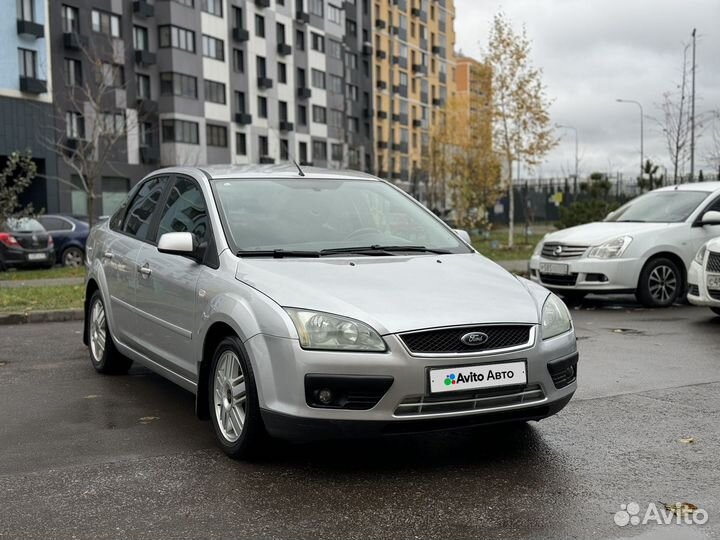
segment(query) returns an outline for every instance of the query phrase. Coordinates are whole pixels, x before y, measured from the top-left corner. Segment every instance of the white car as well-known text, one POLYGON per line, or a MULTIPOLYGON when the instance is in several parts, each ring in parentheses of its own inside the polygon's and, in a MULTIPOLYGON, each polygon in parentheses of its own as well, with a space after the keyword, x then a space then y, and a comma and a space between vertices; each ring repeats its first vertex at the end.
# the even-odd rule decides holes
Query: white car
POLYGON ((689 285, 688 294, 688 300, 695 305, 710 307, 713 312, 720 316, 720 237, 702 246, 690 266, 688 278, 689 285))
POLYGON ((662 188, 637 197, 609 215, 604 221, 577 226, 546 235, 536 248, 529 265, 531 279, 562 295, 567 299, 577 300, 589 293, 634 293, 640 302, 649 307, 667 307, 682 298, 686 291, 687 269, 701 246, 709 240, 720 236, 720 182, 686 184, 662 188))

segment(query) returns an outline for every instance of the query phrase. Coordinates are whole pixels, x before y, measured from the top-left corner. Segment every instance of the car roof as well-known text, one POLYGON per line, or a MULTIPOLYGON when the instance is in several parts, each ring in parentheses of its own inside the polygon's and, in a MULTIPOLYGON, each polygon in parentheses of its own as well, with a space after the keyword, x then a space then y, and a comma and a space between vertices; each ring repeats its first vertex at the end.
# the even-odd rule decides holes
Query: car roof
MULTIPOLYGON (((256 179, 260 178, 279 179, 302 178, 303 176, 299 174, 298 167, 291 163, 263 165, 235 165, 231 164, 221 165, 212 165, 192 167, 173 167, 154 172, 153 174, 164 173, 200 171, 212 179, 256 179)), ((315 179, 350 179, 380 181, 378 177, 360 171, 331 169, 301 166, 304 176, 315 179)))
POLYGON ((654 191, 703 191, 711 193, 720 190, 720 181, 714 181, 710 182, 701 182, 687 183, 664 187, 654 191))

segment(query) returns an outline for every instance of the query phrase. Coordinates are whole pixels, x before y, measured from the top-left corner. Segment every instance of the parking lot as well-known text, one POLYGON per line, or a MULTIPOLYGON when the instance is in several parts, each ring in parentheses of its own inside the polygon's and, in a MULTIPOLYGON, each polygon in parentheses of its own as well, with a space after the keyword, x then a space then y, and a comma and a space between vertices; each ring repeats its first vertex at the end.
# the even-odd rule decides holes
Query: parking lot
POLYGON ((0 537, 105 538, 128 536, 142 538, 205 537, 228 538, 490 538, 495 537, 596 538, 639 537, 700 538, 720 536, 720 470, 717 455, 720 434, 720 319, 706 309, 678 305, 666 310, 645 310, 626 298, 590 299, 573 311, 581 354, 579 389, 573 401, 559 415, 535 424, 377 440, 274 445, 264 460, 258 463, 232 462, 217 448, 207 424, 194 419, 193 396, 143 368, 133 368, 129 376, 109 377, 95 374, 81 340, 81 322, 0 326, 0 411, 0 537), (707 511, 710 520, 704 525, 616 525, 613 519, 621 504, 671 503, 688 501, 707 511))

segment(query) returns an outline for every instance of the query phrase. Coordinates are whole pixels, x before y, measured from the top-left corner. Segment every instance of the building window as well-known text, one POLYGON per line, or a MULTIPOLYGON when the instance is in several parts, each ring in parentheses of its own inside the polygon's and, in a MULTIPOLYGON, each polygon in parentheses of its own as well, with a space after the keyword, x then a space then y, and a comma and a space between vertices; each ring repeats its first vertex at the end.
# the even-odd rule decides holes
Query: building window
POLYGON ((64 33, 75 33, 79 32, 79 16, 78 9, 75 7, 66 5, 62 5, 62 11, 61 9, 62 19, 62 28, 64 33))
POLYGON ((326 84, 325 73, 321 71, 316 69, 311 69, 311 83, 313 87, 321 89, 326 89, 326 84))
POLYGON ((328 125, 335 128, 342 129, 344 121, 344 115, 343 111, 335 109, 330 109, 329 114, 328 121, 328 125))
POLYGON ((261 157, 265 157, 269 155, 269 144, 268 137, 260 135, 258 138, 259 146, 259 154, 261 157))
POLYGON ((283 101, 279 101, 279 120, 282 122, 286 122, 288 119, 288 109, 287 102, 283 101))
POLYGON ((357 36, 357 25, 356 21, 350 19, 346 19, 346 33, 351 36, 357 36))
POLYGON ((280 139, 280 160, 285 160, 285 161, 289 160, 289 141, 286 139, 280 139))
POLYGON ((236 140, 235 151, 237 155, 245 156, 247 153, 247 144, 246 137, 245 133, 237 132, 236 135, 236 140))
POLYGON ((133 28, 133 44, 135 50, 148 51, 149 49, 148 32, 147 28, 140 26, 135 25, 133 28))
POLYGON ((222 6, 223 0, 202 0, 202 11, 214 15, 221 17, 223 16, 222 6))
POLYGON ((307 124, 307 106, 303 105, 299 105, 298 108, 298 115, 297 120, 299 125, 304 126, 308 125, 307 124))
POLYGON ((282 62, 278 62, 278 79, 279 83, 283 83, 283 84, 287 83, 287 68, 286 64, 282 62))
POLYGON ((244 62, 244 54, 243 50, 239 49, 233 49, 233 67, 234 71, 238 72, 243 73, 245 69, 244 62))
POLYGON ((102 134, 122 135, 125 131, 125 118, 124 113, 101 112, 98 117, 100 132, 102 134))
POLYGON ((285 25, 281 23, 276 23, 276 35, 277 43, 280 44, 284 44, 286 43, 285 34, 285 25))
POLYGON ((268 113, 267 98, 263 96, 258 96, 258 117, 267 119, 268 113))
POLYGON ((75 59, 65 58, 64 61, 64 72, 65 82, 67 86, 82 86, 82 65, 81 61, 75 59))
POLYGON ((208 80, 204 80, 205 97, 205 101, 215 103, 222 104, 226 104, 226 89, 225 84, 219 82, 208 80))
POLYGON ((246 109, 245 100, 245 93, 241 91, 235 91, 235 99, 236 109, 238 113, 245 113, 246 109))
POLYGON ((256 14, 255 17, 255 35, 258 37, 265 38, 265 19, 262 15, 256 14))
POLYGON ((91 14, 92 26, 92 30, 95 32, 102 33, 115 38, 120 38, 120 16, 107 12, 93 9, 91 14))
POLYGON ((334 39, 328 39, 327 44, 327 54, 331 57, 340 60, 343 58, 342 53, 342 44, 334 39))
POLYGON ((151 83, 149 75, 140 74, 136 74, 136 91, 138 99, 151 99, 151 83))
POLYGON ((352 69, 357 69, 357 55, 355 54, 350 52, 346 52, 345 58, 346 64, 346 66, 352 69))
POLYGON ((195 44, 195 32, 176 26, 166 25, 158 27, 159 35, 159 47, 164 48, 170 47, 175 48, 193 53, 196 51, 195 44))
POLYGON ((188 98, 197 99, 197 81, 196 77, 179 73, 171 72, 164 72, 160 74, 160 89, 162 95, 171 95, 188 98))
POLYGON ((331 159, 334 161, 342 161, 343 157, 343 145, 341 144, 332 144, 331 147, 331 159))
POLYGON ((66 137, 73 139, 83 139, 85 136, 85 131, 84 118, 79 112, 68 111, 65 116, 66 128, 66 137))
POLYGON ((266 60, 263 56, 256 56, 256 70, 258 78, 263 78, 267 77, 266 60))
POLYGON ((297 30, 296 33, 295 45, 298 50, 303 51, 305 50, 305 34, 302 30, 297 30))
POLYGON ((325 52, 324 41, 324 37, 321 35, 314 32, 311 33, 312 49, 321 52, 325 52))
POLYGON ((308 161, 307 143, 305 142, 300 142, 299 145, 299 158, 301 163, 307 163, 308 161))
POLYGON ((242 8, 236 6, 232 6, 232 15, 233 27, 240 29, 244 28, 243 19, 243 13, 242 8))
POLYGON ((223 126, 208 124, 206 126, 206 144, 209 146, 220 147, 227 148, 227 128, 223 126))
POLYGON ((323 12, 323 0, 309 0, 309 9, 310 13, 319 17, 323 17, 324 13, 323 12))
POLYGON ((106 62, 102 62, 100 74, 101 76, 101 81, 105 86, 112 87, 122 87, 124 84, 124 66, 117 64, 113 64, 106 62))
POLYGON ((326 113, 326 108, 318 105, 313 105, 312 110, 313 118, 313 122, 321 124, 327 124, 326 113))
POLYGON ((343 94, 343 79, 338 76, 330 74, 328 80, 328 90, 334 93, 339 94, 343 94))
POLYGON ((354 101, 358 101, 359 97, 359 91, 358 86, 350 84, 347 84, 346 89, 347 97, 354 101))
POLYGON ((18 19, 25 21, 35 22, 34 11, 34 0, 18 0, 18 19))
POLYGON ((325 161, 327 158, 327 147, 325 141, 318 140, 314 140, 312 144, 313 144, 313 160, 325 161))
POLYGON ((342 24, 342 9, 332 4, 328 4, 328 20, 339 25, 342 24))
POLYGON ((194 7, 194 0, 174 0, 176 3, 187 6, 188 7, 194 7))
POLYGON ((348 126, 347 128, 350 133, 359 133, 359 121, 357 117, 348 117, 348 123, 347 121, 348 126))
POLYGON ((202 38, 203 52, 203 56, 221 61, 224 61, 224 41, 208 35, 203 35, 202 38))
POLYGON ((173 119, 167 119, 162 121, 162 132, 163 142, 173 142, 199 145, 199 124, 195 122, 173 119))

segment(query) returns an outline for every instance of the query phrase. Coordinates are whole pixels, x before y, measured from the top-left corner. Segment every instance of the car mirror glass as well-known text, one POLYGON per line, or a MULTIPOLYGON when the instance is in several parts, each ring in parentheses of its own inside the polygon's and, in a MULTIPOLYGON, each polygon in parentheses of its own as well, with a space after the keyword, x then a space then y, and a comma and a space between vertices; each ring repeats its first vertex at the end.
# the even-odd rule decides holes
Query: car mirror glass
POLYGON ((701 220, 702 225, 720 225, 720 211, 714 211, 712 210, 707 212, 703 215, 702 222, 701 220))

